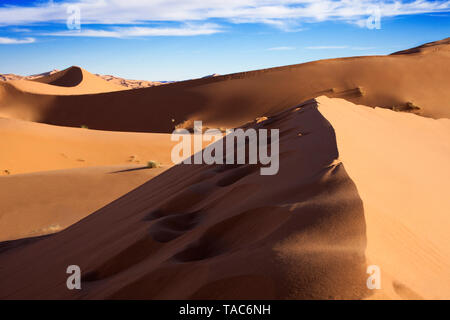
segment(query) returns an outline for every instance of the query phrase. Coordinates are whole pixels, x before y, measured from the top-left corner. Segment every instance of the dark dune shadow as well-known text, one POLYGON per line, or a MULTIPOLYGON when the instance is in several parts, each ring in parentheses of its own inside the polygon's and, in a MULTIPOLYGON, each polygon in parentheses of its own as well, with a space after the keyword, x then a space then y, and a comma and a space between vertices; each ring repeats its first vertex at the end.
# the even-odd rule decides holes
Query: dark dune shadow
POLYGON ((82 70, 78 67, 71 67, 67 69, 42 78, 35 79, 34 81, 62 87, 74 87, 80 84, 83 80, 83 75, 82 70))
POLYGON ((134 168, 121 170, 110 172, 109 174, 119 173, 128 172, 143 170, 150 169, 153 169, 147 166, 143 166, 143 167, 134 168))
POLYGON ((53 235, 43 235, 45 236, 41 236, 26 238, 15 240, 0 242, 0 254, 7 252, 9 250, 21 248, 47 238, 51 237, 53 235))

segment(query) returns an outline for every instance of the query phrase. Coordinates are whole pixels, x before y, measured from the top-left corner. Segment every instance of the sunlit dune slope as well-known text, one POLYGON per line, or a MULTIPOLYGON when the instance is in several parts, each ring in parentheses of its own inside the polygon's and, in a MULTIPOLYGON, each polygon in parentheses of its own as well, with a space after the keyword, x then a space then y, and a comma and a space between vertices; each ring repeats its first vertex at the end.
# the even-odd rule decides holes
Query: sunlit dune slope
POLYGON ((0 118, 0 171, 0 175, 14 174, 41 171, 94 166, 123 165, 135 164, 145 166, 147 162, 153 160, 165 165, 172 165, 171 156, 171 151, 176 142, 172 142, 169 134, 136 133, 100 131, 81 128, 68 128, 28 122, 19 120, 0 118))
POLYGON ((354 105, 343 100, 320 97, 319 102, 319 110, 331 123, 336 133, 340 159, 344 164, 350 177, 356 185, 364 206, 368 242, 366 255, 370 264, 379 265, 382 271, 382 292, 375 291, 378 298, 429 299, 450 299, 450 199, 447 194, 450 187, 450 119, 435 120, 409 114, 397 113, 379 108, 375 109, 354 105))
POLYGON ((149 169, 136 164, 118 166, 93 167, 41 172, 0 177, 0 201, 1 205, 0 218, 0 241, 44 235, 60 231, 92 213, 164 171, 167 167, 149 169))

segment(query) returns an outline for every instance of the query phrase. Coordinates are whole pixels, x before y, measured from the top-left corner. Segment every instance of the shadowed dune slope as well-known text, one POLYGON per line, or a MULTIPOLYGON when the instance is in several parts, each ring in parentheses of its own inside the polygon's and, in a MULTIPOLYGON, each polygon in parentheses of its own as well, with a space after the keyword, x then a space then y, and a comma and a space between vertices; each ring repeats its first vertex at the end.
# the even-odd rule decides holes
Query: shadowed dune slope
POLYGON ((67 69, 53 74, 48 75, 32 80, 36 82, 49 84, 51 85, 65 87, 74 87, 78 85, 83 81, 85 77, 88 77, 88 73, 84 70, 78 67, 71 67, 67 69))
POLYGON ((154 169, 142 168, 142 166, 129 164, 125 166, 115 166, 80 168, 15 175, 0 178, 0 201, 1 205, 0 218, 0 241, 43 235, 60 231, 73 224, 112 201, 125 194, 164 171, 167 167, 154 169))
POLYGON ((220 298, 228 299, 271 298, 363 298, 367 296, 365 251, 366 245, 366 229, 363 205, 354 184, 339 161, 335 133, 330 124, 319 112, 315 101, 310 101, 296 108, 291 109, 260 123, 253 122, 248 125, 257 128, 280 128, 280 169, 277 175, 261 176, 258 165, 176 165, 140 187, 63 231, 32 243, 12 242, 3 244, 0 256, 0 298, 154 298, 189 298, 193 299, 220 298), (83 273, 81 291, 69 291, 66 287, 66 267, 73 264, 79 265, 83 273))
POLYGON ((148 88, 90 95, 65 96, 61 95, 43 95, 5 88, 4 83, 0 89, 0 116, 67 126, 79 126, 83 124, 96 129, 124 131, 171 132, 174 126, 188 120, 196 119, 203 120, 208 127, 237 127, 260 116, 270 116, 308 99, 323 95, 345 99, 354 103, 414 112, 424 116, 437 118, 450 116, 450 91, 448 85, 450 70, 450 57, 449 44, 445 41, 426 45, 434 50, 426 50, 419 53, 347 58, 318 61, 302 64, 187 81, 148 88))

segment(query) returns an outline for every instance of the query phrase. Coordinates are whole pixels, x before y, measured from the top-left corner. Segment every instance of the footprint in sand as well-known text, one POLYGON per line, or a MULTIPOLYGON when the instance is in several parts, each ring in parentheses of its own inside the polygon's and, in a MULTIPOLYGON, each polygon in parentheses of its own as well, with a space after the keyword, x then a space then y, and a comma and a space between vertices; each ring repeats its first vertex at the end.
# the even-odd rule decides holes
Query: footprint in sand
POLYGON ((393 285, 394 291, 402 298, 408 300, 424 300, 424 298, 405 285, 397 281, 394 281, 392 285, 393 285))

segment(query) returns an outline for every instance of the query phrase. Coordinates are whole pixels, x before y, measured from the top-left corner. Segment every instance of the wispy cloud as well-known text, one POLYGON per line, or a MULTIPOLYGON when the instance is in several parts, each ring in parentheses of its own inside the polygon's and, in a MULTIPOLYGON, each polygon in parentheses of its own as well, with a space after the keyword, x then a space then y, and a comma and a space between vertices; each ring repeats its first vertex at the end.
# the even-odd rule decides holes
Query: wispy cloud
POLYGON ((274 47, 266 49, 268 51, 284 51, 295 50, 295 47, 285 46, 282 46, 278 47, 274 47))
POLYGON ((35 42, 35 38, 27 37, 29 38, 20 39, 5 37, 0 37, 0 44, 24 44, 31 43, 35 42))
POLYGON ((351 47, 352 50, 358 50, 362 51, 367 50, 373 50, 378 48, 376 47, 351 47))
POLYGON ((308 46, 310 47, 306 47, 306 49, 313 50, 317 50, 340 49, 345 49, 349 47, 347 46, 308 46))
POLYGON ((330 50, 343 49, 358 50, 360 51, 378 49, 375 47, 360 47, 356 46, 340 45, 330 45, 326 46, 310 46, 306 47, 306 49, 311 50, 330 50))
POLYGON ((371 14, 367 11, 374 6, 378 7, 383 16, 390 16, 425 13, 445 12, 450 10, 450 0, 420 0, 410 1, 400 0, 396 1, 388 0, 211 0, 207 1, 195 0, 186 1, 172 0, 161 1, 137 0, 124 1, 114 0, 80 0, 78 1, 49 2, 43 4, 39 1, 35 6, 8 6, 0 7, 0 24, 7 25, 30 24, 40 22, 65 22, 67 15, 67 5, 76 5, 81 9, 83 22, 101 24, 134 24, 146 21, 185 21, 204 20, 212 18, 219 18, 228 19, 237 23, 246 22, 257 22, 277 24, 289 20, 299 20, 297 19, 320 21, 335 19, 356 20, 371 14))
POLYGON ((209 23, 205 24, 195 25, 189 24, 178 27, 167 28, 163 27, 112 27, 105 29, 91 29, 71 30, 54 32, 44 33, 40 35, 53 36, 63 36, 86 37, 98 37, 121 38, 152 36, 185 36, 206 35, 218 33, 223 31, 219 25, 209 23))
MULTIPOLYGON (((450 11, 450 0, 308 0, 184 0, 130 0, 126 1, 114 0, 74 0, 76 1, 47 2, 37 1, 35 5, 22 6, 10 5, 4 5, 0 7, 0 26, 32 25, 42 23, 50 23, 65 24, 69 15, 67 10, 69 5, 74 5, 81 9, 81 24, 86 25, 144 25, 154 22, 206 22, 211 19, 219 19, 233 24, 246 23, 260 23, 270 25, 286 31, 299 31, 304 24, 325 21, 342 21, 362 25, 362 21, 371 15, 372 10, 375 6, 383 18, 402 15, 441 13, 450 11)), ((104 29, 97 34, 102 35, 110 34, 116 36, 118 32, 104 29)), ((95 34, 92 30, 83 34, 95 34)), ((197 34, 194 32, 187 32, 186 35, 197 34)))

